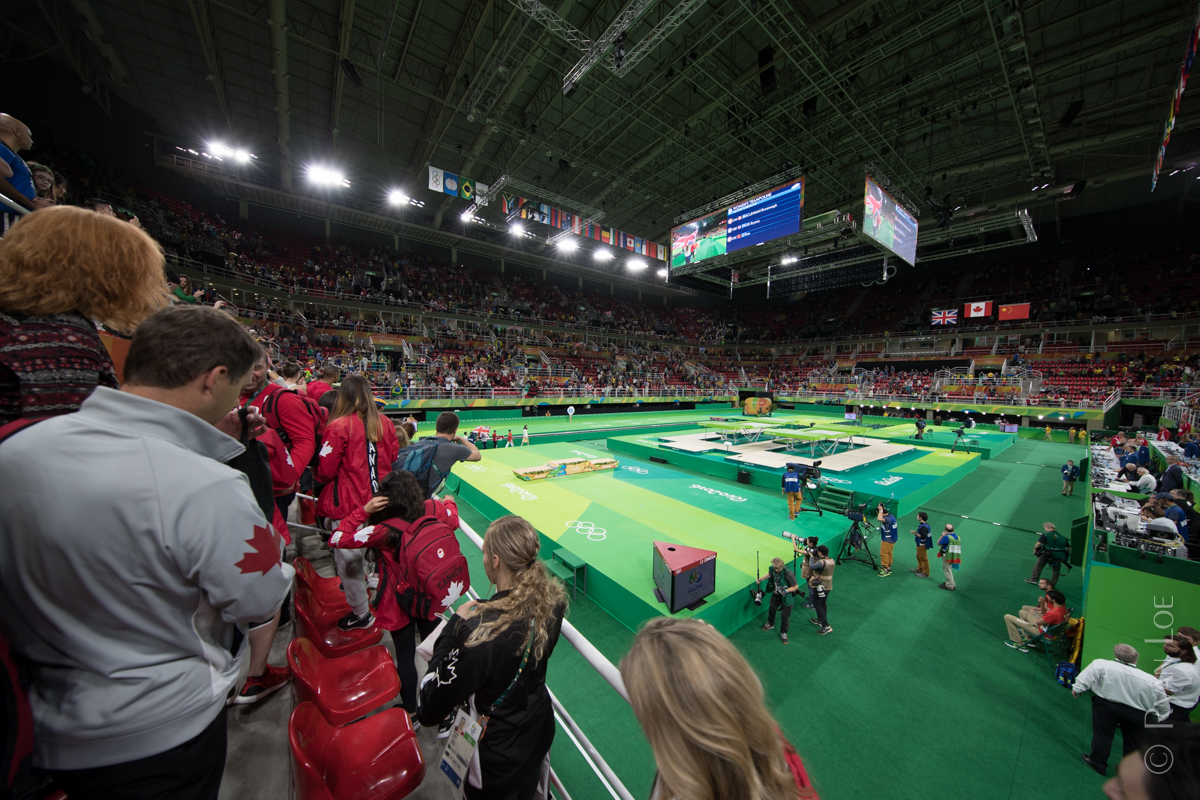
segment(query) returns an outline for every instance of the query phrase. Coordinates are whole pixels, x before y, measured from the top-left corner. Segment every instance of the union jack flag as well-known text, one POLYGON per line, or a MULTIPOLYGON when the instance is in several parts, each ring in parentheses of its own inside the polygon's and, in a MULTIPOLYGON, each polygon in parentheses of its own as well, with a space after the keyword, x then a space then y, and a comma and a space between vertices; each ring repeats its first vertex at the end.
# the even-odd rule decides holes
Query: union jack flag
POLYGON ((957 309, 953 310, 940 310, 932 312, 932 324, 937 325, 957 325, 957 309))

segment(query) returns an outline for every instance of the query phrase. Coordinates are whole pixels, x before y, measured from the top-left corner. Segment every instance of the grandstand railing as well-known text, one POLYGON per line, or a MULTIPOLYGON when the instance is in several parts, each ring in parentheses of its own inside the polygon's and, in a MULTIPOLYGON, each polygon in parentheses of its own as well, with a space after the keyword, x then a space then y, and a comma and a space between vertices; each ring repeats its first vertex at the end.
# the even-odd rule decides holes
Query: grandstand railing
POLYGON ((499 387, 495 388, 475 387, 459 387, 452 390, 441 387, 428 386, 406 387, 401 391, 388 386, 373 387, 378 395, 414 400, 427 399, 447 399, 454 400, 524 398, 533 406, 537 401, 550 399, 571 400, 577 399, 628 398, 652 399, 657 398, 708 397, 720 401, 727 400, 736 395, 724 394, 713 394, 713 390, 682 386, 666 386, 659 385, 643 387, 611 387, 607 388, 585 387, 561 388, 543 387, 536 396, 526 397, 525 389, 518 387, 499 387))
POLYGON ((853 391, 835 392, 791 391, 784 387, 776 391, 784 397, 831 401, 859 405, 882 405, 897 404, 898 407, 913 404, 986 404, 1040 408, 1098 409, 1102 407, 1102 402, 1085 400, 1079 401, 1054 400, 1037 397, 1025 397, 1013 394, 1005 395, 992 394, 985 398, 977 400, 964 396, 948 396, 939 394, 917 395, 878 393, 874 394, 853 391))
POLYGON ((4 207, 1 211, 9 211, 18 215, 23 216, 31 212, 15 201, 0 193, 0 204, 4 207))

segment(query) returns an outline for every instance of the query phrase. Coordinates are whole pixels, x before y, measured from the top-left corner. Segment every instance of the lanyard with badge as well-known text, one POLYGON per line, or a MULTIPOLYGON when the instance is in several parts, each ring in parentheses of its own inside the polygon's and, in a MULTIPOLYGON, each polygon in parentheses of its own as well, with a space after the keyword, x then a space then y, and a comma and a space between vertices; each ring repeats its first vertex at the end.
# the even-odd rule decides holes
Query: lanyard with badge
POLYGON ((441 770, 449 778, 456 788, 460 788, 469 771, 481 738, 485 734, 490 716, 507 698, 521 676, 530 656, 533 640, 532 632, 517 672, 512 681, 492 705, 487 715, 481 715, 474 708, 473 696, 467 708, 458 709, 440 765, 441 770))

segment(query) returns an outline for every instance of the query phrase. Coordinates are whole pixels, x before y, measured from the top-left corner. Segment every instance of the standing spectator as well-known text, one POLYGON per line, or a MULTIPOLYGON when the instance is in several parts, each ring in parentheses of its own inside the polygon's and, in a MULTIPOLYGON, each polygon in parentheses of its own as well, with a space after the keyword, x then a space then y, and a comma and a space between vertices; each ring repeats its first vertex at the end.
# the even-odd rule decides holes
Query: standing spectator
POLYGON ((254 365, 251 382, 243 395, 243 404, 259 407, 269 427, 276 431, 287 447, 297 473, 301 476, 300 490, 306 490, 308 485, 303 473, 314 459, 317 448, 317 433, 319 422, 304 401, 295 392, 284 389, 281 378, 277 383, 270 368, 270 360, 264 351, 254 365))
POLYGON ((782 558, 772 558, 767 574, 759 584, 758 590, 770 596, 767 622, 762 627, 763 632, 774 630, 776 612, 781 609, 780 635, 784 645, 788 643, 788 632, 795 593, 800 591, 798 582, 792 570, 788 568, 782 558))
MULTIPOLYGON (((336 403, 325 431, 315 481, 324 485, 317 502, 316 514, 340 523, 371 500, 379 490, 380 465, 391 465, 399 452, 395 426, 380 415, 371 393, 370 383, 361 375, 349 375, 341 382, 336 403)), ((338 621, 341 630, 368 628, 375 622, 369 609, 363 555, 360 550, 336 549, 334 559, 351 612, 338 621)), ((338 524, 338 529, 353 535, 353 526, 347 530, 338 524)))
POLYGON ((948 590, 955 590, 956 586, 953 571, 960 569, 961 559, 961 547, 959 539, 952 524, 947 523, 942 534, 938 541, 939 551, 937 555, 942 559, 944 577, 944 581, 938 587, 948 590))
POLYGON ((880 533, 880 557, 881 569, 878 576, 885 577, 890 576, 892 572, 894 546, 898 540, 898 526, 895 516, 889 511, 884 503, 880 502, 877 508, 877 519, 880 523, 879 527, 880 533))
POLYGON ((477 752, 479 771, 463 784, 465 797, 471 800, 484 797, 530 799, 534 794, 554 736, 555 722, 546 682, 547 665, 558 639, 567 600, 561 584, 551 579, 539 557, 540 543, 538 532, 523 518, 508 515, 491 523, 484 538, 483 559, 485 573, 498 591, 488 600, 463 603, 451 618, 438 639, 419 691, 417 720, 424 726, 442 721, 458 705, 472 699, 473 707, 488 714, 487 734, 481 738, 477 752))
POLYGON ((30 171, 37 198, 48 199, 51 204, 57 204, 54 194, 56 179, 52 169, 36 162, 27 162, 27 166, 30 171))
POLYGON ((1115 660, 1096 659, 1080 672, 1072 688, 1073 697, 1078 697, 1089 691, 1093 692, 1092 703, 1092 739, 1090 752, 1082 754, 1083 761, 1100 775, 1105 775, 1115 732, 1119 727, 1122 733, 1124 754, 1127 755, 1137 749, 1145 724, 1153 718, 1159 722, 1167 719, 1170 712, 1169 700, 1160 682, 1151 675, 1137 668, 1138 652, 1128 644, 1116 644, 1113 649, 1115 660))
POLYGON ((1167 658, 1156 672, 1164 689, 1170 700, 1170 720, 1185 725, 1190 724, 1190 715, 1200 701, 1200 668, 1197 664, 1197 657, 1194 646, 1190 639, 1178 633, 1167 637, 1164 641, 1163 648, 1167 658))
POLYGON ((179 284, 172 289, 172 294, 179 302, 191 305, 204 302, 206 290, 196 288, 192 283, 190 278, 186 275, 179 275, 179 284))
POLYGON ((118 387, 112 361, 97 332, 96 322, 124 332, 132 332, 139 322, 166 304, 162 279, 164 259, 159 246, 144 232, 70 206, 50 208, 20 220, 0 241, 0 425, 22 417, 44 417, 75 412, 96 386, 118 387))
POLYGON ((1050 589, 1045 596, 1048 602, 1047 608, 1038 622, 1028 622, 1018 616, 1007 614, 1003 617, 1009 638, 1005 645, 1023 652, 1028 652, 1027 644, 1028 638, 1034 638, 1043 634, 1052 627, 1066 621, 1068 612, 1065 606, 1065 596, 1056 590, 1050 589))
POLYGON ((1039 535, 1034 547, 1033 552, 1037 559, 1030 577, 1024 581, 1030 584, 1038 584, 1043 569, 1048 565, 1052 568, 1051 586, 1055 586, 1060 576, 1061 565, 1068 560, 1071 552, 1071 544, 1068 538, 1057 532, 1056 527, 1053 522, 1044 522, 1043 527, 1043 534, 1039 535))
POLYGON ((336 367, 331 365, 327 365, 321 369, 321 377, 307 384, 305 391, 308 396, 314 400, 319 401, 323 394, 333 389, 332 384, 337 381, 340 376, 340 370, 336 367))
POLYGON ((910 531, 915 537, 917 568, 909 570, 919 577, 930 578, 930 568, 927 553, 934 545, 931 534, 931 529, 928 523, 928 513, 921 510, 918 514, 919 525, 916 530, 910 531))
POLYGON ((827 545, 820 545, 816 548, 817 556, 809 565, 810 575, 808 580, 810 599, 817 617, 809 619, 813 624, 818 626, 820 635, 825 635, 832 632, 832 627, 828 624, 827 613, 827 601, 832 589, 832 579, 836 564, 834 559, 829 558, 829 551, 827 545))
POLYGON ((31 132, 26 125, 8 114, 0 113, 0 192, 13 201, 31 211, 37 209, 54 205, 54 200, 39 198, 29 167, 19 154, 22 150, 29 150, 33 144, 31 132))
MULTIPOLYGON (((433 497, 441 488, 443 483, 449 476, 454 465, 459 462, 478 462, 483 458, 475 445, 458 435, 459 416, 452 412, 442 412, 437 418, 435 424, 435 438, 446 440, 437 444, 428 478, 428 485, 426 489, 426 497, 433 497)), ((400 464, 394 464, 392 468, 399 468, 400 464)))
POLYGON ((1062 496, 1072 496, 1074 484, 1079 478, 1080 473, 1078 468, 1072 460, 1068 459, 1061 469, 1062 478, 1063 478, 1062 496))
POLYGON ((283 601, 295 572, 280 562, 279 541, 242 475, 223 464, 245 452, 241 444, 213 426, 227 419, 254 363, 256 344, 236 319, 213 309, 161 310, 141 323, 132 340, 121 392, 99 386, 76 413, 42 421, 6 440, 0 466, 0 586, 0 631, 31 668, 30 700, 38 726, 34 766, 52 771, 59 786, 73 798, 217 798, 226 756, 225 705, 247 649, 239 625, 272 616, 283 601))
POLYGON ((1182 468, 1179 463, 1178 457, 1174 455, 1168 455, 1166 458, 1167 467, 1158 481, 1158 487, 1159 491, 1168 493, 1176 489, 1184 488, 1184 480, 1182 468))
POLYGON ((714 628, 698 620, 660 617, 648 621, 638 634, 628 654, 621 661, 620 668, 632 708, 650 744, 658 769, 650 794, 657 798, 688 798, 692 800, 718 800, 722 798, 753 798, 757 800, 816 800, 816 794, 798 755, 781 733, 778 724, 766 708, 761 681, 740 652, 714 628), (688 709, 689 723, 680 725, 679 710, 688 709))

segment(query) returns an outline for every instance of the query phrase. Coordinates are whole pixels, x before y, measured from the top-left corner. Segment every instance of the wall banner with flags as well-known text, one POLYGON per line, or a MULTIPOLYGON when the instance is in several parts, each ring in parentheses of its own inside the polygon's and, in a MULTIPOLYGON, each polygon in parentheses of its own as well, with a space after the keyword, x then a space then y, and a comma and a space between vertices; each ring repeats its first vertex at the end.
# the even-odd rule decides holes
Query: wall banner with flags
MULTIPOLYGON (((664 261, 669 259, 669 248, 659 244, 613 228, 593 223, 585 225, 583 215, 565 211, 509 193, 500 193, 501 212, 510 219, 514 217, 538 222, 619 248, 664 261)), ((430 165, 428 186, 431 191, 453 195, 483 205, 481 198, 488 192, 488 185, 467 177, 459 176, 430 165)))
POLYGON ((998 317, 998 321, 1029 319, 1030 315, 1030 303, 1003 304, 999 308, 998 317))
POLYGON ((952 310, 934 310, 932 313, 932 325, 957 325, 957 309, 952 310))
POLYGON ((992 301, 965 304, 964 316, 968 318, 977 317, 987 317, 992 315, 992 301))

